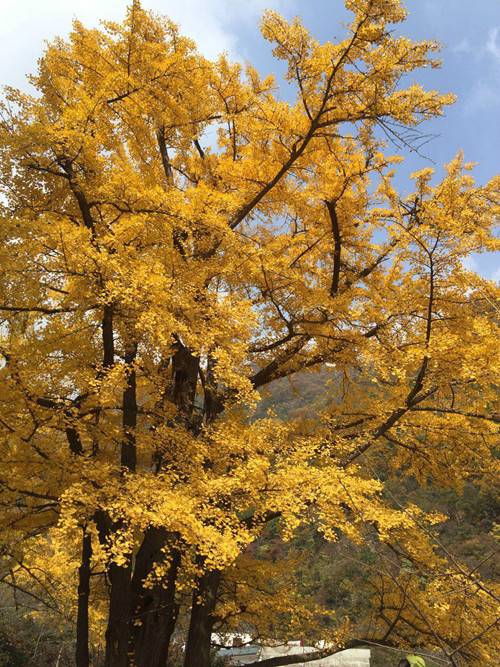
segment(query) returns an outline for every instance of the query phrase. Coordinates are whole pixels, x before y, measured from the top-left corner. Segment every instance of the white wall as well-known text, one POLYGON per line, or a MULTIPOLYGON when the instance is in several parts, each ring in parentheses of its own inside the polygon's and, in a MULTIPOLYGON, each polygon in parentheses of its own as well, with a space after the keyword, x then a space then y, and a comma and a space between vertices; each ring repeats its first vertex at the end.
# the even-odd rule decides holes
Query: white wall
MULTIPOLYGON (((304 667, 370 667, 370 649, 348 649, 331 656, 317 660, 304 663, 298 663, 297 667, 304 665, 304 667)), ((295 645, 287 645, 276 647, 263 647, 260 659, 264 659, 278 656, 301 653, 306 654, 318 650, 311 647, 302 647, 295 645)))

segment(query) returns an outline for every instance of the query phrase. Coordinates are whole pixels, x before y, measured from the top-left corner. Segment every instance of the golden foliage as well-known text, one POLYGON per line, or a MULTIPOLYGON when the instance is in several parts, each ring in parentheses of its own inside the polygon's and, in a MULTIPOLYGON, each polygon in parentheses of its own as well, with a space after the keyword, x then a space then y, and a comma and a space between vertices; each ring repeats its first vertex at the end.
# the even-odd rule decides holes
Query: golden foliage
MULTIPOLYGON (((319 44, 300 23, 267 11, 260 27, 298 93, 293 104, 279 99, 274 80, 226 59, 206 60, 174 24, 132 5, 124 22, 89 30, 76 20, 68 40, 50 43, 32 80, 36 96, 9 89, 0 110, 1 264, 1 437, 3 457, 1 523, 6 552, 45 570, 54 582, 76 574, 82 526, 93 532, 95 571, 128 564, 150 526, 174 533, 183 556, 178 590, 190 590, 201 569, 244 568, 242 557, 271 518, 278 518, 286 539, 302 524, 315 524, 329 540, 342 533, 357 541, 366 539, 366 526, 375 527, 380 542, 401 541, 411 558, 433 572, 438 556, 422 525, 433 521, 413 508, 395 508, 383 497, 383 484, 369 472, 373 455, 422 482, 458 486, 466 479, 490 475, 494 468, 496 349, 495 285, 463 268, 467 255, 498 247, 491 228, 499 214, 499 179, 478 186, 459 154, 438 183, 432 168, 413 174, 414 193, 402 199, 392 180, 399 157, 387 154, 376 127, 414 126, 441 112, 454 97, 399 84, 403 75, 423 66, 435 66, 436 44, 394 36, 387 25, 406 16, 398 0, 346 1, 354 16, 345 41, 319 44), (259 389, 272 380, 327 363, 336 365, 337 380, 327 407, 312 431, 273 419, 251 420, 259 389), (114 530, 101 541, 95 524, 100 511, 114 524, 114 530)), ((469 598, 477 622, 458 626, 449 586, 461 598, 459 573, 435 577, 428 585, 408 584, 413 606, 432 616, 450 652, 492 621, 481 592, 469 598)), ((264 618, 251 584, 261 565, 254 565, 243 588, 262 632, 277 608, 315 624, 316 614, 284 588, 264 618)), ((480 636, 470 664, 485 664, 488 648, 480 636)), ((104 590, 94 606, 95 622, 103 616, 104 590)), ((66 589, 59 603, 68 606, 72 592, 66 589)), ((398 578, 389 595, 401 595, 398 578)))

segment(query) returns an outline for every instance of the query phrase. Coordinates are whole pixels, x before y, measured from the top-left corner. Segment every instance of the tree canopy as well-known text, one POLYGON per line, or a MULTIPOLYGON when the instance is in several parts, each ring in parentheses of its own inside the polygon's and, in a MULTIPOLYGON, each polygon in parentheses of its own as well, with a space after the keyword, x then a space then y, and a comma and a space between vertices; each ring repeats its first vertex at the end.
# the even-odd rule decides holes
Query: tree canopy
POLYGON ((4 581, 34 597, 38 612, 75 620, 77 667, 89 666, 89 643, 106 642, 106 666, 165 666, 178 619, 188 618, 184 667, 209 665, 212 629, 248 628, 263 641, 297 635, 327 642, 326 653, 367 640, 405 647, 429 646, 452 664, 484 665, 493 658, 498 596, 493 586, 443 548, 434 529, 444 517, 386 494, 375 462, 426 483, 459 489, 469 479, 489 485, 495 473, 497 334, 494 285, 464 268, 467 255, 498 247, 492 229, 500 210, 499 177, 478 186, 461 153, 448 165, 440 182, 431 167, 413 174, 412 194, 400 195, 393 179, 401 158, 382 136, 403 138, 454 100, 452 95, 425 90, 407 77, 417 68, 438 66, 436 44, 395 36, 391 25, 405 20, 400 0, 345 0, 353 18, 343 41, 318 43, 298 19, 289 22, 271 10, 263 15, 261 30, 287 68, 286 78, 297 97, 286 102, 273 78, 225 57, 208 61, 173 23, 132 3, 123 22, 88 29, 76 20, 69 38, 48 45, 32 78, 33 95, 7 88, 0 110, 1 265, 0 388, 2 458, 0 519, 4 581), (368 613, 339 622, 293 582, 293 563, 262 561, 255 548, 272 526, 285 541, 306 525, 331 541, 347 538, 378 553, 372 576, 378 590, 368 613), (254 414, 262 390, 274 380, 333 364, 336 372, 312 425, 254 414))

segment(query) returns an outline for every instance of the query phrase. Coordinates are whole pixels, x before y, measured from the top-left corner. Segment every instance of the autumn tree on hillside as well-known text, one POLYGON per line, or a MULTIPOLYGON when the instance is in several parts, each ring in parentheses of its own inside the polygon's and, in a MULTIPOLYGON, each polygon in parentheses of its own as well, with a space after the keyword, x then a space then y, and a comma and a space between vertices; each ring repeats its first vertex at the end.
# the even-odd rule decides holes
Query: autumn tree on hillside
POLYGON ((435 66, 436 45, 395 36, 390 25, 406 18, 399 0, 345 0, 353 19, 342 42, 319 44, 300 23, 267 11, 261 25, 298 96, 292 104, 279 98, 274 80, 222 57, 210 62, 171 23, 132 4, 123 23, 89 30, 76 20, 68 41, 55 40, 40 58, 32 95, 8 88, 1 109, 0 427, 3 467, 0 479, 4 580, 47 601, 51 612, 75 619, 77 667, 89 665, 89 643, 105 638, 107 667, 164 666, 179 612, 189 616, 184 667, 208 666, 212 629, 240 621, 270 640, 278 617, 282 633, 293 632, 300 617, 303 635, 327 639, 327 652, 369 637, 388 644, 423 643, 446 654, 452 664, 485 664, 492 652, 496 599, 493 587, 438 548, 431 527, 441 519, 418 508, 392 505, 382 494, 383 485, 364 463, 383 451, 388 465, 437 484, 460 486, 464 479, 487 474, 493 468, 495 377, 495 319, 477 305, 491 299, 493 286, 463 269, 467 254, 495 247, 491 227, 499 210, 498 179, 477 187, 460 155, 448 166, 443 180, 435 186, 431 168, 414 175, 414 194, 402 198, 391 183, 398 157, 387 154, 377 129, 395 136, 440 113, 453 97, 407 84, 406 75, 423 66, 435 66), (316 627, 320 613, 277 575, 267 598, 257 583, 271 576, 250 550, 272 521, 286 538, 307 523, 331 540, 342 534, 394 556, 383 575, 382 604, 374 598, 373 618, 316 627), (312 433, 269 418, 249 419, 260 389, 276 379, 335 363, 340 384, 312 433))

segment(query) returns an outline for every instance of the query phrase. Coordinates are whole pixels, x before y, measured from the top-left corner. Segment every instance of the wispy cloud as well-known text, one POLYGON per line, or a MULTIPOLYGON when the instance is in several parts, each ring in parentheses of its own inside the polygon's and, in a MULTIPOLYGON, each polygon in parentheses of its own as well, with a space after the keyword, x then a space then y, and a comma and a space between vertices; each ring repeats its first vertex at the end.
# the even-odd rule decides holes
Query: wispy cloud
POLYGON ((481 73, 480 77, 475 80, 468 93, 464 101, 463 110, 464 114, 470 116, 482 110, 494 110, 500 107, 500 27, 496 26, 489 29, 483 46, 475 49, 477 64, 477 70, 481 73))
MULTIPOLYGON (((52 40, 56 35, 66 36, 71 28, 71 22, 77 16, 85 25, 96 26, 99 20, 122 20, 130 0, 43 0, 0 0, 0 83, 22 87, 26 85, 25 75, 35 70, 36 62, 42 51, 44 39, 52 40)), ((214 57, 225 50, 234 59, 243 60, 238 35, 244 26, 256 22, 264 8, 271 7, 285 12, 294 11, 296 0, 205 0, 143 0, 143 6, 160 14, 167 15, 180 25, 182 32, 195 39, 200 50, 208 57, 214 57)))
POLYGON ((486 52, 493 56, 500 64, 500 45, 497 40, 499 36, 500 27, 493 27, 488 32, 488 36, 486 44, 486 52))

